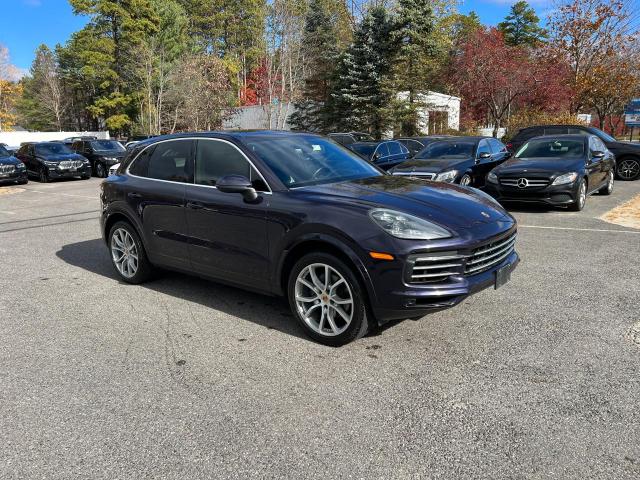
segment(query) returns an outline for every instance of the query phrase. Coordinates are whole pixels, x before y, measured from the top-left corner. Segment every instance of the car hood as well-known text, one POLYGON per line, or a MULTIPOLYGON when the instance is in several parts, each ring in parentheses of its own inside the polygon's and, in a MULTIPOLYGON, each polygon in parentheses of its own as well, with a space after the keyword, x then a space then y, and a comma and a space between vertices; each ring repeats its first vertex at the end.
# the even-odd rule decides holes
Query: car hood
POLYGON ((17 158, 12 156, 7 156, 9 157, 0 157, 0 165, 16 165, 20 163, 20 162, 17 158))
POLYGON ((322 195, 325 200, 329 196, 338 201, 367 208, 387 208, 402 211, 454 229, 459 228, 471 228, 475 226, 499 221, 513 223, 514 219, 496 202, 485 194, 477 190, 441 182, 433 182, 401 176, 384 175, 382 176, 327 185, 306 187, 296 190, 308 194, 322 195))
POLYGON ((494 170, 496 174, 503 175, 529 173, 542 174, 553 174, 579 170, 584 164, 584 159, 578 158, 548 157, 550 158, 517 158, 509 159, 494 170))
POLYGON ((471 158, 462 158, 460 159, 415 159, 409 160, 398 165, 391 171, 394 173, 405 173, 420 172, 439 173, 444 171, 456 169, 472 160, 471 158))
POLYGON ((95 155, 102 157, 108 158, 112 158, 121 159, 125 156, 127 152, 126 151, 122 152, 102 151, 94 151, 95 155))
POLYGON ((81 155, 74 153, 68 154, 61 154, 55 155, 39 156, 47 161, 52 162, 58 162, 70 160, 84 160, 85 158, 81 155))

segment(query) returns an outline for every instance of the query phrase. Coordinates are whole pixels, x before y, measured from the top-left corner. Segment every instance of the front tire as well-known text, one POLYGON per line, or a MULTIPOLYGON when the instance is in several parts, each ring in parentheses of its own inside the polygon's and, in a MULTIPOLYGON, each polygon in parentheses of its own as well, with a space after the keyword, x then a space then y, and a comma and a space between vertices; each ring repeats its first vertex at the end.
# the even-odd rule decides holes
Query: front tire
POLYGON ((127 283, 138 284, 145 282, 152 276, 153 268, 147 257, 145 249, 135 229, 127 222, 121 221, 114 224, 109 233, 109 249, 112 262, 116 271, 121 279, 127 283))
POLYGON ((351 268, 335 256, 325 253, 313 253, 304 256, 294 266, 288 278, 288 297, 292 312, 308 336, 320 343, 335 347, 344 345, 365 335, 369 329, 366 294, 351 268))
POLYGON ((468 174, 464 174, 461 178, 459 184, 462 186, 470 186, 472 183, 472 177, 468 174))
POLYGON ((107 176, 107 172, 106 168, 104 164, 100 162, 98 162, 97 161, 95 171, 96 169, 96 176, 100 178, 104 178, 107 176))
POLYGON ((42 183, 49 183, 50 181, 49 174, 48 176, 48 171, 44 167, 40 170, 39 175, 39 181, 42 183))
POLYGON ((602 195, 610 195, 613 193, 614 185, 614 179, 615 175, 613 170, 609 171, 606 184, 598 192, 602 195))
POLYGON ((572 211, 582 211, 586 203, 587 191, 587 184, 584 178, 581 178, 577 189, 576 200, 568 207, 572 211))
POLYGON ((638 179, 640 176, 640 159, 634 158, 622 158, 618 164, 617 169, 617 175, 621 180, 630 181, 638 179))

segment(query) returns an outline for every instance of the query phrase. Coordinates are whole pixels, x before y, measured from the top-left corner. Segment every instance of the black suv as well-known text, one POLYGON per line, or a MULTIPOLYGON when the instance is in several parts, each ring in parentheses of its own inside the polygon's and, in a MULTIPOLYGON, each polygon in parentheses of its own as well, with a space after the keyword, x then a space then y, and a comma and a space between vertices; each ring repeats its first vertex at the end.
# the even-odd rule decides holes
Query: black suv
POLYGON ((550 136, 572 134, 595 135, 604 143, 608 150, 614 154, 616 158, 616 173, 618 177, 623 180, 635 180, 640 178, 640 143, 636 143, 619 141, 597 128, 589 126, 579 125, 546 125, 528 127, 520 130, 506 146, 514 153, 527 141, 532 138, 540 136, 550 136))
POLYGON ((362 158, 325 137, 303 133, 258 131, 194 133, 159 137, 136 145, 114 174, 101 184, 101 227, 112 262, 122 281, 139 284, 150 277, 153 266, 179 270, 268 294, 288 296, 294 317, 311 337, 328 345, 341 345, 365 334, 370 325, 396 319, 420 317, 428 312, 453 306, 480 289, 502 286, 519 260, 515 251, 516 221, 496 202, 484 192, 463 187, 388 175, 362 158))
POLYGON ((90 161, 93 173, 96 177, 104 178, 108 176, 109 168, 121 162, 126 153, 126 149, 118 142, 114 140, 83 139, 72 143, 72 150, 85 157, 90 161))

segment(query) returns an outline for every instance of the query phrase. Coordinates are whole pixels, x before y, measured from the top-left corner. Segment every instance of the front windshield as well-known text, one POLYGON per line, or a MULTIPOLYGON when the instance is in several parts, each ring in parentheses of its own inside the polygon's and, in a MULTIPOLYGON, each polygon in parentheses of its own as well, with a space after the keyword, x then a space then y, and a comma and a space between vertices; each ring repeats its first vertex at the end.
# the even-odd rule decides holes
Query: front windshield
POLYGON ((472 156, 475 145, 475 143, 466 141, 468 142, 433 142, 415 155, 415 159, 445 159, 464 158, 472 156))
POLYGON ((127 150, 118 142, 113 140, 97 140, 91 142, 91 146, 94 150, 98 151, 102 151, 123 152, 127 150))
POLYGON ((11 154, 4 146, 0 145, 0 157, 4 157, 11 156, 11 154))
POLYGON ((51 155, 70 154, 75 153, 65 145, 61 143, 44 143, 35 145, 35 150, 36 154, 43 155, 51 155))
POLYGON ((384 175, 378 169, 345 148, 328 139, 311 135, 271 136, 273 135, 250 135, 241 138, 242 142, 262 160, 278 177, 289 188, 333 183, 384 175))
POLYGON ((516 154, 515 158, 546 158, 569 157, 578 157, 584 155, 584 141, 572 139, 554 140, 541 140, 528 141, 516 154))

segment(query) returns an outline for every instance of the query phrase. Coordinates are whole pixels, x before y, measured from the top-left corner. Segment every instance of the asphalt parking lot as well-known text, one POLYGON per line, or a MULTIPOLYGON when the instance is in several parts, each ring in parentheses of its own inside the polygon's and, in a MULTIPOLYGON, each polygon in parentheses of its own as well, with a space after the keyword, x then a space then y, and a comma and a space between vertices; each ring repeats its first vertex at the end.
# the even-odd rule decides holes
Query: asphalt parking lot
POLYGON ((602 214, 640 193, 640 182, 618 183, 613 197, 591 196, 583 212, 576 213, 533 207, 512 209, 520 224, 517 248, 523 260, 508 284, 497 291, 486 290, 450 310, 395 324, 338 350, 322 346, 305 338, 283 301, 172 273, 144 286, 131 286, 117 281, 98 228, 98 179, 42 184, 35 182, 0 196, 0 479, 141 478, 191 479, 196 478, 640 478, 640 345, 633 342, 632 328, 640 322, 640 231, 599 220, 602 214))

